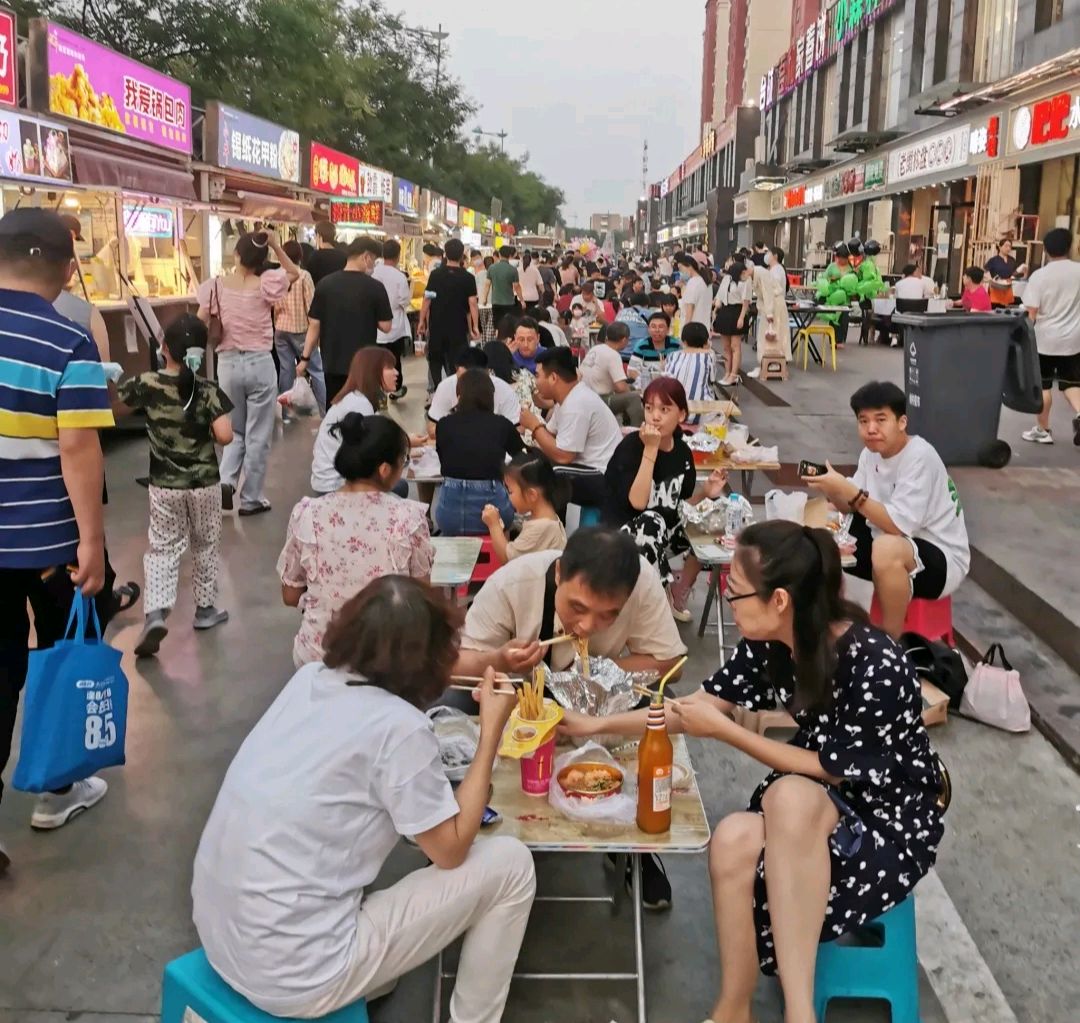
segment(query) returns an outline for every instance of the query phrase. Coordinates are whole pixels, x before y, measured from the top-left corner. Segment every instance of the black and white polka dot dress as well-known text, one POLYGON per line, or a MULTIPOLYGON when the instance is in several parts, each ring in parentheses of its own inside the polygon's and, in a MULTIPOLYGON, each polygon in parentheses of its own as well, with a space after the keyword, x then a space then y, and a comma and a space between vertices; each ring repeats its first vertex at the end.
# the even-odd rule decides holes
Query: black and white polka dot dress
MULTIPOLYGON (((703 685, 707 692, 754 711, 775 708, 777 700, 792 713, 800 729, 790 743, 817 752, 824 771, 843 780, 839 787, 826 786, 842 817, 830 840, 831 889, 820 941, 831 941, 875 918, 903 900, 934 863, 943 831, 942 816, 936 802, 941 782, 937 760, 922 723, 920 686, 900 647, 886 635, 867 625, 854 625, 839 641, 831 704, 825 711, 794 711, 794 669, 789 650, 783 644, 742 641, 726 664, 703 685)), ((758 863, 753 904, 759 961, 763 973, 776 973, 763 855, 758 863)), ((782 773, 773 771, 751 796, 748 810, 761 813, 763 794, 782 773)))

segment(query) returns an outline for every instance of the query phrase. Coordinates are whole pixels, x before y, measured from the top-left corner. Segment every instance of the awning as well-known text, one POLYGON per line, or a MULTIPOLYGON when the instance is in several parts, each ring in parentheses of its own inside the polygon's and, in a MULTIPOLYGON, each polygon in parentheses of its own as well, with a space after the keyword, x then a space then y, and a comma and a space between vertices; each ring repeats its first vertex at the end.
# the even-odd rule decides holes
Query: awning
POLYGON ((152 196, 192 200, 196 198, 191 171, 152 162, 129 155, 125 157, 87 148, 72 142, 71 147, 75 183, 82 186, 110 188, 136 192, 152 196))
POLYGON ((311 204, 304 201, 240 190, 237 194, 241 201, 241 209, 240 214, 242 218, 277 220, 307 224, 312 223, 314 218, 311 204))

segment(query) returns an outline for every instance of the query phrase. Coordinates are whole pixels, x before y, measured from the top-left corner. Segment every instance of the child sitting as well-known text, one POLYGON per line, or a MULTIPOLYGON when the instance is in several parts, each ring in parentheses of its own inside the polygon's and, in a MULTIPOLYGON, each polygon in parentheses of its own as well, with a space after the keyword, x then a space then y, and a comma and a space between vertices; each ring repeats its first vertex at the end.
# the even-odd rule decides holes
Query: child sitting
POLYGON ((482 520, 488 528, 495 556, 502 563, 524 554, 547 550, 564 550, 567 536, 559 514, 564 510, 568 497, 568 485, 566 480, 557 476, 550 462, 540 453, 532 451, 515 456, 505 469, 503 479, 515 512, 520 515, 527 516, 520 532, 512 542, 508 540, 499 509, 495 505, 487 504, 482 511, 482 520))
POLYGON ((588 339, 589 329, 589 318, 586 314, 585 310, 581 305, 577 305, 572 308, 571 333, 571 340, 573 344, 578 345, 583 343, 588 339))
POLYGON ((965 269, 963 276, 964 289, 960 300, 954 302, 954 306, 960 307, 969 312, 991 312, 992 308, 989 294, 982 285, 984 270, 974 265, 965 269))
MULTIPOLYGON (((713 354, 709 346, 709 330, 702 324, 695 322, 687 324, 682 333, 682 348, 667 357, 663 375, 672 376, 682 384, 689 402, 708 400, 712 398, 711 381, 713 354)), ((696 425, 701 417, 695 415, 687 418, 687 424, 696 425)))
POLYGON ((193 586, 196 605, 194 629, 209 629, 228 620, 228 611, 216 609, 222 491, 214 444, 227 445, 233 437, 230 415, 233 405, 217 384, 195 377, 207 344, 207 326, 190 313, 174 321, 165 331, 161 351, 165 368, 120 382, 119 395, 130 408, 145 410, 150 448, 149 501, 150 505, 149 548, 144 557, 146 618, 134 650, 137 656, 155 655, 168 630, 164 622, 176 602, 180 558, 189 545, 193 552, 193 586))

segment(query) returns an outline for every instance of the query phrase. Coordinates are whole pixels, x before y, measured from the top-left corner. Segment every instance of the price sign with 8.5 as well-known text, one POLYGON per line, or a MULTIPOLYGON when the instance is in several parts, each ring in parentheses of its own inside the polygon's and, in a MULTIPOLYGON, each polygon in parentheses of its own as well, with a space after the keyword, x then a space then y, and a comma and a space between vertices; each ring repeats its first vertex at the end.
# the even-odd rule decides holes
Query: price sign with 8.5
POLYGON ((87 750, 107 749, 115 744, 117 736, 113 713, 112 692, 111 685, 105 684, 100 688, 86 689, 86 709, 84 745, 87 750))

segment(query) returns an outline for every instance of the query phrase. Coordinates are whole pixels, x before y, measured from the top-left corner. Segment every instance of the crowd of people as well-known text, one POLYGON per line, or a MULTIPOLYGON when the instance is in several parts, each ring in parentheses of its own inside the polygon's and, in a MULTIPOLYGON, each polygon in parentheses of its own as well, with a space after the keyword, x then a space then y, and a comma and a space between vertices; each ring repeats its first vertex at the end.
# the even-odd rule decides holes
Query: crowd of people
MULTIPOLYGON (((151 463, 143 625, 135 654, 156 655, 168 633, 183 553, 192 551, 196 630, 228 621, 217 599, 222 510, 257 516, 270 508, 263 491, 278 399, 306 377, 321 417, 311 455, 309 495, 292 509, 276 569, 284 605, 299 609, 292 677, 235 754, 199 843, 192 886, 195 925, 213 968, 252 1003, 275 1015, 316 1016, 384 992, 403 974, 464 934, 451 1014, 455 1020, 499 1021, 536 887, 531 855, 511 838, 476 843, 500 736, 513 704, 496 687, 494 674, 572 667, 574 647, 544 642, 569 632, 627 671, 667 673, 688 650, 679 633, 700 568, 683 527, 685 506, 724 494, 725 472, 700 477, 686 440, 697 424, 690 404, 713 394, 714 338, 728 385, 740 377, 740 344, 754 316, 779 332, 787 280, 782 249, 739 250, 717 267, 702 249, 634 266, 502 249, 491 258, 447 240, 429 275, 418 320, 429 375, 425 432, 409 435, 391 405, 404 397, 410 295, 396 242, 363 237, 340 249, 328 224, 310 254, 266 229, 238 239, 234 270, 200 286, 197 315, 180 317, 164 331, 158 368, 118 381, 120 400, 145 412, 151 463), (446 697, 451 674, 478 677, 479 750, 462 783, 451 789, 425 710, 446 697), (487 537, 498 567, 462 611, 430 587, 435 533, 487 537), (367 892, 401 835, 413 839, 432 864, 377 893, 367 892), (442 486, 408 498, 411 454, 433 449, 442 486), (568 531, 568 502, 595 513, 601 525, 568 531), (479 312, 491 305, 494 325, 486 338, 479 312), (209 349, 218 382, 199 371, 209 349)), ((872 382, 850 397, 864 451, 851 478, 832 469, 804 481, 852 519, 858 575, 871 581, 882 615, 879 629, 845 598, 839 551, 830 532, 777 521, 750 526, 737 539, 725 592, 742 638, 731 657, 698 690, 670 701, 669 730, 723 742, 769 768, 745 811, 723 818, 714 833, 709 858, 723 979, 713 1018, 746 1018, 757 972, 779 973, 790 1018, 811 1018, 815 948, 896 906, 933 864, 942 832, 940 770, 922 724, 919 686, 898 642, 911 599, 950 595, 968 573, 969 549, 960 495, 933 447, 907 432, 905 393, 892 384, 872 382), (798 730, 790 744, 761 737, 734 722, 734 708, 762 709, 777 700, 793 714, 798 730)), ((0 572, 4 585, 4 673, 0 685, 0 767, 6 764, 27 662, 30 603, 40 648, 59 640, 74 593, 96 598, 106 624, 116 600, 105 551, 100 430, 112 426, 107 373, 91 335, 52 307, 74 270, 71 233, 56 214, 24 208, 0 218, 0 358, 32 368, 4 376, 0 396, 0 572)), ((1042 369, 1080 413, 1077 355, 1048 349, 1077 335, 1071 239, 1050 234, 1047 266, 1032 275, 1025 298, 1047 359, 1042 369)), ((104 797, 106 781, 92 776, 36 801, 34 827, 57 828, 104 797)), ((566 734, 642 734, 641 711, 605 719, 567 713, 566 734)), ((672 892, 659 860, 646 859, 642 901, 653 910, 671 906, 672 892)))

